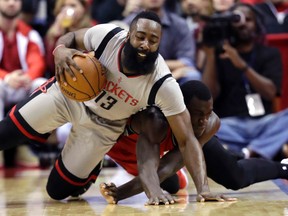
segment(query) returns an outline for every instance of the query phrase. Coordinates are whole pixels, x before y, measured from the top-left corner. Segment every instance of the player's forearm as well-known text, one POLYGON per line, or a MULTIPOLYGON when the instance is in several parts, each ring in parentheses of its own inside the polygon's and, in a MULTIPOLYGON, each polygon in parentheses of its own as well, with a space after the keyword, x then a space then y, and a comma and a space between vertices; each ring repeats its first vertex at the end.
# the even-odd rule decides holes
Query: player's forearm
MULTIPOLYGON (((177 171, 183 167, 183 163, 182 156, 179 150, 177 149, 169 152, 162 157, 160 161, 159 167, 157 173, 157 177, 154 176, 153 179, 157 178, 158 183, 158 187, 160 185, 160 181, 162 182, 167 178, 173 175, 177 171)), ((142 181, 142 184, 138 175, 137 177, 136 177, 132 180, 118 187, 117 196, 117 201, 119 201, 140 193, 144 191, 143 187, 145 187, 142 181)), ((148 186, 153 185, 151 180, 152 179, 148 178, 149 179, 148 186)), ((153 191, 154 189, 149 188, 148 190, 153 191)), ((148 176, 149 177, 149 173, 148 176)))
POLYGON ((84 50, 85 48, 83 39, 84 39, 85 32, 89 29, 80 29, 80 30, 73 32, 69 32, 59 38, 56 43, 56 47, 59 45, 63 45, 68 48, 80 49, 84 50))
POLYGON ((206 166, 203 153, 201 148, 200 145, 196 139, 197 138, 192 138, 194 139, 189 142, 193 142, 193 146, 192 143, 186 144, 185 146, 180 148, 181 153, 183 157, 184 165, 185 165, 193 180, 198 194, 205 192, 209 192, 210 190, 208 185, 208 181, 206 171, 206 166))
POLYGON ((63 45, 68 48, 76 48, 76 40, 75 33, 73 32, 68 32, 68 33, 62 36, 58 39, 56 43, 56 48, 59 45, 63 45))
POLYGON ((159 163, 159 154, 157 160, 154 160, 148 159, 149 161, 143 164, 139 165, 138 164, 139 176, 140 180, 145 193, 149 199, 150 197, 157 193, 161 193, 160 183, 159 178, 157 172, 158 167, 159 163))
MULTIPOLYGON (((141 132, 138 138, 137 143, 136 151, 137 159, 137 166, 140 180, 142 184, 144 191, 148 198, 157 194, 161 193, 160 183, 158 177, 157 170, 159 166, 160 156, 160 144, 161 140, 158 140, 156 134, 151 137, 152 132, 147 129, 142 128, 143 131, 145 130, 146 132, 141 132)), ((153 125, 154 129, 157 130, 157 126, 153 125)))
POLYGON ((174 148, 176 149, 171 150, 162 157, 160 161, 159 167, 157 172, 158 172, 159 179, 161 183, 166 179, 174 174, 184 166, 182 156, 179 150, 180 149, 174 148))
POLYGON ((142 192, 143 192, 143 188, 140 180, 138 176, 132 180, 118 187, 117 196, 117 201, 119 201, 130 197, 138 194, 142 192))

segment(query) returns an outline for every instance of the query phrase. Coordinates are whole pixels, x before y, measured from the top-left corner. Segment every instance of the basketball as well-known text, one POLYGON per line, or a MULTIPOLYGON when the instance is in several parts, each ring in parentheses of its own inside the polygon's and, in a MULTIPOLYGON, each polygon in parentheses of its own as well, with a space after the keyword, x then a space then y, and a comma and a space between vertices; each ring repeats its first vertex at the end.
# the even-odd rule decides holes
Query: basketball
POLYGON ((67 86, 64 85, 64 83, 60 83, 60 88, 63 94, 68 98, 81 102, 90 100, 97 96, 100 92, 104 86, 106 82, 105 69, 99 61, 95 57, 90 54, 87 54, 86 57, 78 56, 74 56, 73 59, 80 68, 82 69, 83 73, 80 73, 79 71, 72 67, 71 68, 77 80, 73 81, 72 77, 66 72, 65 75, 67 86))

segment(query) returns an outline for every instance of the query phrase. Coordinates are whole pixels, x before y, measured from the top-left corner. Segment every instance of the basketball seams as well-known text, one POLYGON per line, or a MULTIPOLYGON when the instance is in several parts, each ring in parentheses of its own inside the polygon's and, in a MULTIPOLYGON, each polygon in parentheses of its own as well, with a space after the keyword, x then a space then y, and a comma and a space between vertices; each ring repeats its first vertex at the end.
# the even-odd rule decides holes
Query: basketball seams
MULTIPOLYGON (((81 74, 86 81, 89 85, 90 89, 93 91, 93 95, 90 95, 90 99, 91 98, 95 97, 97 93, 95 91, 92 85, 89 80, 90 79, 86 77, 85 72, 82 73, 84 74, 81 74)), ((95 67, 95 65, 93 61, 94 60, 90 60, 92 59, 87 55, 87 56, 94 67, 95 67)), ((96 67, 97 72, 98 74, 98 71, 96 67)), ((98 79, 98 75, 97 73, 97 77, 98 79)), ((94 71, 93 69, 92 71, 94 71)), ((98 83, 99 85, 99 82, 98 83)))
POLYGON ((78 56, 74 56, 73 58, 78 66, 84 71, 81 73, 74 68, 71 68, 76 78, 76 82, 69 76, 65 72, 67 86, 64 86, 62 82, 58 84, 60 84, 61 90, 64 95, 71 99, 82 102, 90 100, 97 96, 101 91, 103 87, 104 83, 106 83, 106 77, 104 74, 105 70, 100 62, 94 56, 87 54, 85 58, 78 56))
MULTIPOLYGON (((68 82, 67 81, 67 86, 64 88, 68 88, 67 87, 74 90, 75 91, 76 98, 69 96, 69 94, 67 94, 65 95, 71 99, 82 100, 86 100, 87 98, 89 99, 91 98, 89 94, 86 92, 82 91, 77 88, 76 88, 73 86, 68 82), (85 96, 80 98, 79 95, 79 94, 76 93, 76 92, 80 93, 84 95, 85 96), (78 98, 77 96, 78 94, 78 98)), ((67 78, 65 75, 66 79, 67 79, 67 78)), ((63 88, 61 87, 60 87, 61 89, 63 88)), ((67 91, 69 90, 67 89, 66 89, 67 91)), ((73 72, 75 73, 74 70, 73 72)), ((71 80, 72 82, 72 79, 71 80)))
POLYGON ((103 75, 101 74, 102 72, 102 68, 101 64, 97 63, 95 58, 88 55, 89 58, 92 62, 97 71, 97 81, 98 93, 101 91, 102 87, 101 85, 100 87, 101 83, 101 78, 99 78, 103 75), (98 66, 100 66, 100 71, 98 67, 98 66))
MULTIPOLYGON (((69 84, 66 84, 72 89, 73 89, 79 93, 80 93, 86 96, 87 97, 83 97, 79 98, 81 97, 76 97, 75 99, 78 100, 84 100, 88 99, 86 98, 91 99, 91 96, 87 93, 76 88, 69 84)), ((74 99, 73 97, 69 97, 72 99, 74 99)))

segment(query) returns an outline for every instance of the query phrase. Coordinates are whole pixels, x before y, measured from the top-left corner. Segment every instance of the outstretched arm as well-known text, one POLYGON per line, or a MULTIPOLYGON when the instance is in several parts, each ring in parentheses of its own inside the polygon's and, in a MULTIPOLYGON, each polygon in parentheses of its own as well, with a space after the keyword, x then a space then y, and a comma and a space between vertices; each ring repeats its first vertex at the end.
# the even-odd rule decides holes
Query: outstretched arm
MULTIPOLYGON (((137 141, 136 147, 137 163, 139 176, 134 179, 129 183, 119 187, 116 194, 114 185, 110 186, 106 184, 102 185, 105 189, 101 188, 100 189, 105 191, 104 189, 110 190, 111 193, 114 193, 115 200, 121 200, 141 192, 144 191, 149 199, 147 204, 152 205, 158 205, 160 202, 166 204, 174 203, 174 201, 170 194, 164 193, 160 186, 159 178, 157 172, 159 166, 160 156, 160 145, 163 140, 166 136, 168 125, 167 121, 165 117, 159 109, 155 107, 151 107, 138 113, 131 118, 131 124, 132 128, 135 132, 139 134, 137 141)), ((111 202, 111 199, 106 198, 107 202, 111 202)), ((167 171, 171 172, 170 167, 167 171)), ((164 180, 163 176, 160 178, 164 180)), ((105 193, 103 196, 105 197, 105 193)))
POLYGON ((157 170, 159 165, 160 157, 160 145, 161 141, 165 138, 168 125, 166 120, 162 113, 155 107, 151 107, 144 111, 139 113, 138 119, 134 118, 134 121, 132 121, 132 128, 133 126, 133 122, 137 121, 138 125, 139 135, 137 142, 136 148, 137 164, 139 176, 144 191, 149 199, 148 204, 152 204, 157 205, 161 202, 167 204, 174 203, 174 201, 170 195, 165 195, 160 187, 159 176, 158 178, 157 170))
MULTIPOLYGON (((114 184, 112 185, 102 184, 102 187, 100 187, 102 194, 106 199, 110 203, 116 203, 121 200, 137 194, 143 192, 142 184, 139 177, 137 177, 118 188, 114 184)), ((164 181, 164 180, 172 175, 181 168, 183 167, 183 163, 182 156, 179 149, 175 149, 170 151, 161 158, 158 170, 158 174, 160 182, 164 181)), ((202 146, 215 134, 219 127, 220 123, 218 116, 213 112, 210 117, 205 132, 199 137, 199 141, 202 146)), ((159 134, 160 135, 166 134, 166 127, 163 126, 160 120, 164 118, 160 116, 157 121, 157 117, 149 120, 154 120, 148 124, 150 131, 145 131, 151 133, 155 136, 159 138, 159 134), (158 125, 158 130, 153 130, 158 125), (152 133, 156 131, 159 133, 152 133)), ((136 115, 133 119, 132 123, 133 129, 139 132, 141 127, 141 125, 145 125, 145 121, 149 118, 141 112, 136 115)), ((145 142, 141 144, 141 146, 149 156, 154 155, 153 146, 151 149, 149 143, 145 142)), ((149 181, 150 185, 155 183, 154 187, 159 186, 158 181, 155 182, 149 181)), ((156 166, 151 167, 148 166, 148 171, 152 172, 156 166)), ((138 139, 139 144, 140 143, 141 137, 146 133, 142 133, 138 139)), ((142 130, 147 129, 147 127, 143 127, 142 130)), ((154 204, 148 202, 148 204, 154 204)), ((159 154, 157 156, 159 159, 159 154)), ((149 177, 150 173, 147 175, 149 177)), ((145 155, 144 158, 145 161, 145 155)))
MULTIPOLYGON (((137 155, 137 162, 139 177, 143 188, 149 200, 147 204, 152 205, 157 205, 161 202, 165 204, 175 203, 173 199, 169 194, 164 194, 160 186, 160 183, 157 171, 159 165, 160 157, 159 158, 160 152, 160 145, 161 139, 157 143, 153 138, 157 137, 157 136, 153 136, 151 140, 148 133, 142 132, 138 138, 136 151, 137 155)), ((157 132, 158 130, 152 132, 152 134, 157 132)))
POLYGON ((172 131, 176 138, 178 143, 179 149, 182 155, 184 163, 186 167, 194 182, 197 192, 197 201, 202 202, 207 200, 211 200, 224 201, 220 195, 214 194, 211 193, 208 185, 208 181, 206 171, 206 166, 202 150, 200 144, 196 138, 192 127, 190 115, 187 109, 185 111, 179 114, 167 117, 167 119, 172 130, 172 131))
MULTIPOLYGON (((119 201, 143 192, 142 184, 139 175, 130 181, 122 185, 117 188, 114 184, 106 184, 104 183, 100 184, 100 191, 103 196, 107 201, 108 203, 115 204, 119 201)), ((159 176, 159 181, 162 182, 167 178, 174 174, 178 170, 183 167, 183 163, 182 156, 178 149, 170 151, 161 158, 159 166, 157 173, 159 176)), ((174 201, 172 197, 167 195, 163 198, 160 196, 154 196, 154 200, 150 198, 147 204, 156 204, 157 199, 164 203, 166 198, 168 202, 173 203, 174 201)), ((157 186, 161 189, 160 184, 154 186, 157 186)), ((153 184, 153 181, 149 181, 150 184, 153 184)), ((158 157, 159 159, 159 154, 158 157)))

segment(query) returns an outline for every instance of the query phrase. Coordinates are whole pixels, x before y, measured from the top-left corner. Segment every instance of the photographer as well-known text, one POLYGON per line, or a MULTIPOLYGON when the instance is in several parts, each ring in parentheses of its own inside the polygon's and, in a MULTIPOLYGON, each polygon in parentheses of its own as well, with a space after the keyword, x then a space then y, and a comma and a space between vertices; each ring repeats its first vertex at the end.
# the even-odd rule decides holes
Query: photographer
POLYGON ((241 22, 229 22, 229 37, 222 41, 221 50, 212 45, 204 46, 207 58, 203 74, 203 81, 210 89, 215 100, 214 109, 221 119, 221 126, 218 135, 223 144, 227 144, 228 148, 236 151, 243 152, 246 158, 257 156, 263 157, 269 159, 273 159, 277 153, 281 150, 283 145, 288 141, 288 133, 283 129, 287 123, 288 117, 288 109, 277 113, 273 113, 272 106, 273 99, 280 93, 282 74, 282 65, 279 51, 275 48, 269 47, 264 45, 265 32, 262 24, 260 15, 254 7, 248 4, 238 3, 230 9, 232 13, 241 13, 245 19, 241 22), (231 38, 233 42, 231 45, 231 38))
POLYGON ((208 17, 204 16, 202 16, 202 20, 206 21, 205 25, 203 29, 202 38, 202 44, 211 47, 215 47, 219 52, 223 52, 223 46, 224 42, 228 42, 232 45, 234 45, 235 41, 235 33, 232 27, 233 25, 238 26, 242 24, 244 24, 245 20, 244 14, 241 13, 236 11, 236 12, 227 11, 227 12, 220 13, 216 13, 208 17))

